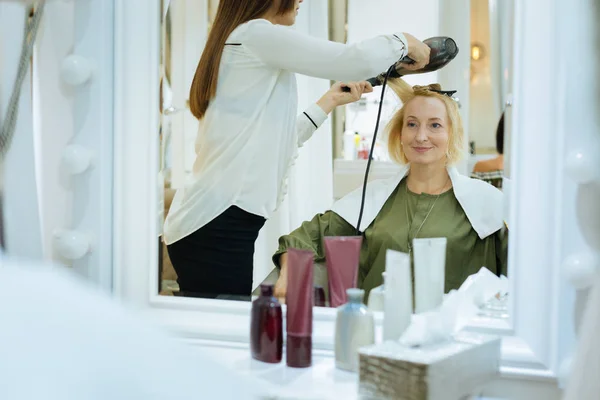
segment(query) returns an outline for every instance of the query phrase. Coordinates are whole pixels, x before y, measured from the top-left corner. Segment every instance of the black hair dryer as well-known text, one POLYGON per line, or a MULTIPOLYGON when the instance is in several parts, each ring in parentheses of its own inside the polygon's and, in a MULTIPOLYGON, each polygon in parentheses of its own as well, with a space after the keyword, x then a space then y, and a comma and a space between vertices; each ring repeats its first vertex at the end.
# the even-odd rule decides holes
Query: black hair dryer
MULTIPOLYGON (((413 64, 414 60, 406 56, 395 64, 395 68, 390 71, 389 78, 398 78, 406 75, 426 73, 436 71, 444 67, 455 58, 459 51, 457 44, 451 37, 442 36, 428 38, 422 42, 431 48, 430 61, 426 66, 418 70, 409 70, 404 67, 408 64, 413 64)), ((385 80, 387 71, 375 77, 366 80, 374 87, 382 85, 385 80)), ((349 92, 351 88, 344 87, 342 91, 349 92)))
MULTIPOLYGON (((426 73, 436 71, 444 67, 455 58, 459 51, 458 47, 455 41, 449 37, 440 36, 430 38, 423 41, 423 43, 430 47, 430 59, 429 63, 419 70, 408 70, 404 66, 415 62, 407 56, 396 63, 394 68, 389 75, 390 78, 398 78, 406 75, 426 73)), ((373 86, 377 86, 383 84, 386 72, 368 80, 373 86)))

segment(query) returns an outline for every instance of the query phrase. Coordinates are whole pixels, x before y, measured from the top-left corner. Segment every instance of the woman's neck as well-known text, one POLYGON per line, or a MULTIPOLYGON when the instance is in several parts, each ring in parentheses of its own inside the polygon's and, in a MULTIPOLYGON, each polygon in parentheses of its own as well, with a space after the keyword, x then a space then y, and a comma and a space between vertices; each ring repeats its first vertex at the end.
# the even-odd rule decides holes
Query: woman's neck
POLYGON ((277 26, 280 22, 280 16, 278 16, 276 10, 272 9, 260 16, 261 19, 269 20, 268 21, 277 26))
POLYGON ((439 194, 449 189, 452 185, 445 165, 427 165, 411 164, 407 180, 408 189, 414 193, 439 194))
POLYGON ((276 17, 274 14, 270 13, 268 14, 266 14, 260 17, 262 19, 264 19, 270 22, 275 25, 277 25, 276 17))

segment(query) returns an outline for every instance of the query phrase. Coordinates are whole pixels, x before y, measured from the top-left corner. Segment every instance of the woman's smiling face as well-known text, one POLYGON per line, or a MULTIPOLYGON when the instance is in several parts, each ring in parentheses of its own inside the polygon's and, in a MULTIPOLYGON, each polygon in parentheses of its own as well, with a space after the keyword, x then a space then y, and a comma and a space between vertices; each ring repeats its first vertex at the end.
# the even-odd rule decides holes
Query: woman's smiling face
POLYGON ((404 153, 408 161, 413 164, 432 164, 440 162, 446 163, 449 144, 449 136, 450 126, 445 104, 441 100, 434 97, 417 96, 405 105, 404 114, 404 123, 401 133, 401 142, 404 153))

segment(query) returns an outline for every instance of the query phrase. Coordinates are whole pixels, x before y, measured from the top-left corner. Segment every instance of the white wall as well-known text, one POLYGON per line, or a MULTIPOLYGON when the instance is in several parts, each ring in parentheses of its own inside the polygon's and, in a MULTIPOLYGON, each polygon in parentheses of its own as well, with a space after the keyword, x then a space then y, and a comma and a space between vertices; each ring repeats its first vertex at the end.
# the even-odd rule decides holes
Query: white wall
POLYGON ((472 13, 471 26, 472 42, 482 45, 484 52, 483 58, 472 63, 470 92, 471 98, 471 106, 469 115, 470 139, 476 142, 476 149, 494 149, 496 128, 500 115, 493 89, 493 84, 491 72, 491 62, 498 61, 490 59, 499 55, 492 52, 490 36, 490 26, 488 0, 471 0, 471 9, 472 13))
POLYGON ((459 111, 463 122, 464 136, 464 149, 465 158, 456 166, 464 174, 470 172, 469 166, 472 161, 468 156, 468 145, 470 138, 470 125, 468 117, 471 111, 471 106, 472 102, 469 84, 470 76, 470 46, 471 36, 469 26, 469 22, 471 18, 470 7, 470 0, 453 0, 452 2, 444 1, 440 2, 440 8, 439 12, 440 18, 440 30, 439 34, 443 36, 449 36, 455 40, 459 48, 459 52, 455 59, 449 64, 438 72, 439 81, 443 88, 458 91, 455 95, 460 101, 460 107, 459 111))
POLYGON ((195 156, 195 142, 198 131, 198 121, 185 106, 189 98, 189 92, 194 75, 208 35, 208 21, 207 2, 203 0, 171 0, 170 4, 172 21, 171 26, 172 31, 171 42, 171 83, 172 95, 171 104, 165 104, 165 108, 170 106, 184 111, 169 116, 163 115, 163 121, 171 123, 170 154, 168 155, 171 168, 171 187, 175 189, 182 187, 191 174, 195 156))

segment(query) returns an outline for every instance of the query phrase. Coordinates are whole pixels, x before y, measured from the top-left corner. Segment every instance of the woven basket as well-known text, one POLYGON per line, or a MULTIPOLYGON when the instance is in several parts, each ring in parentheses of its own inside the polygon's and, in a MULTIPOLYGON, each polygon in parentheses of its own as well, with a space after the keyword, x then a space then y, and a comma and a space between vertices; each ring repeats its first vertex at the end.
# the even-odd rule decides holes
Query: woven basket
POLYGON ((395 342, 388 342, 363 348, 359 352, 360 363, 359 378, 359 393, 361 399, 393 400, 457 400, 473 394, 489 381, 497 377, 499 369, 501 341, 498 337, 462 332, 449 342, 423 348, 406 348, 395 342))

